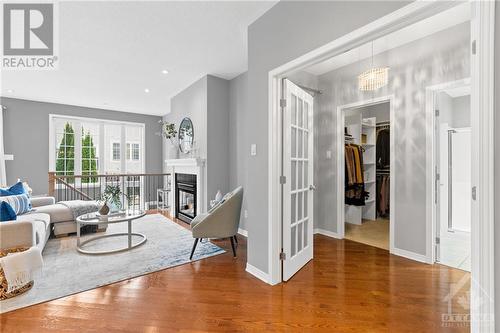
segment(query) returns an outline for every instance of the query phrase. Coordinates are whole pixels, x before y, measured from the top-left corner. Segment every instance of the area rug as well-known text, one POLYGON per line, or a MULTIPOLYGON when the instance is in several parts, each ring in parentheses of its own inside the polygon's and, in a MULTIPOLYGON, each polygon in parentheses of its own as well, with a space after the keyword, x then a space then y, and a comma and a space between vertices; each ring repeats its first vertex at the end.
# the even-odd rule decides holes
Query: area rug
MULTIPOLYGON (((147 237, 147 241, 143 245, 128 251, 113 254, 101 255, 85 255, 76 251, 76 236, 49 240, 43 252, 44 265, 42 276, 35 280, 33 288, 26 293, 8 300, 0 301, 0 313, 11 311, 16 309, 66 296, 116 282, 139 276, 190 262, 189 258, 193 243, 191 232, 159 214, 146 216, 133 222, 132 231, 142 233, 147 237)), ((100 240, 85 245, 85 249, 95 250, 114 249, 126 246, 128 237, 114 237, 100 240)), ((204 242, 198 244, 193 260, 198 260, 224 253, 223 249, 209 242, 204 242)), ((106 233, 127 232, 127 223, 110 224, 106 233)), ((91 237, 97 234, 92 234, 81 238, 91 237)), ((136 242, 140 239, 134 237, 132 241, 136 242)))

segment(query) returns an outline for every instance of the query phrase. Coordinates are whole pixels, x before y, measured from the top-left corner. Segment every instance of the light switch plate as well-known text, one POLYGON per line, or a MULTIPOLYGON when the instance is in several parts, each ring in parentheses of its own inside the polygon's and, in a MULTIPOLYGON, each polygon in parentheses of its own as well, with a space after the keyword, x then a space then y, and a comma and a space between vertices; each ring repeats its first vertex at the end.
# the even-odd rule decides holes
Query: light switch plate
POLYGON ((257 155, 257 151, 256 144, 251 144, 251 156, 255 156, 257 155))
POLYGON ((327 159, 331 159, 331 155, 332 155, 330 150, 327 150, 326 153, 326 157, 327 159))
POLYGON ((248 212, 245 208, 244 213, 244 218, 248 218, 248 212))

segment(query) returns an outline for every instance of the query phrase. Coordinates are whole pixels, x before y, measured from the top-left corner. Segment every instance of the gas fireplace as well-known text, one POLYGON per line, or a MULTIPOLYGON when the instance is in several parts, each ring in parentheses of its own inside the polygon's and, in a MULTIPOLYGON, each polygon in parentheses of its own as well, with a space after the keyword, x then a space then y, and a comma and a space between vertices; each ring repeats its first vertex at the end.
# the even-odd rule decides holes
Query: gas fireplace
POLYGON ((176 193, 175 197, 176 203, 176 209, 175 214, 177 218, 187 223, 191 223, 191 222, 196 216, 197 206, 197 176, 193 174, 188 174, 176 173, 175 175, 176 193))

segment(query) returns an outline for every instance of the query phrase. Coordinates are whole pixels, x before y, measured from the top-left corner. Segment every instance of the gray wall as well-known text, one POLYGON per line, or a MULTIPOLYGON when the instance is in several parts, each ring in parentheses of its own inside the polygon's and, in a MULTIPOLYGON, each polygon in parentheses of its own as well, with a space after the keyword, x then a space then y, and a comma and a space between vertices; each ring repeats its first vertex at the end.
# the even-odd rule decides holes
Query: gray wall
MULTIPOLYGON (((336 121, 335 112, 337 106, 370 99, 376 97, 394 95, 394 121, 395 155, 395 179, 391 179, 396 185, 394 242, 396 248, 424 255, 426 251, 426 147, 425 110, 425 87, 433 85, 465 78, 470 76, 470 63, 469 48, 470 32, 469 25, 465 23, 375 56, 374 63, 390 66, 388 85, 374 92, 361 92, 358 88, 357 76, 361 70, 370 67, 371 59, 361 61, 320 76, 320 83, 325 93, 320 98, 320 112, 329 114, 330 124, 316 129, 327 141, 319 144, 332 150, 333 156, 337 156, 336 145, 336 121)), ((336 216, 336 206, 330 203, 337 202, 336 193, 331 194, 331 189, 336 187, 336 159, 329 161, 320 161, 320 171, 316 178, 322 180, 318 187, 322 209, 327 211, 323 216, 336 216)), ((330 231, 337 232, 336 224, 333 219, 324 219, 322 228, 330 231)))
MULTIPOLYGON (((204 76, 175 96, 171 98, 170 105, 170 112, 163 117, 164 120, 176 124, 177 131, 183 118, 188 117, 191 119, 194 129, 194 139, 198 149, 199 157, 206 159, 207 155, 207 76, 204 76)), ((167 154, 166 158, 176 158, 170 155, 171 151, 171 146, 170 142, 163 139, 164 144, 168 147, 166 150, 167 154)), ((180 153, 179 157, 182 158, 184 154, 180 153)))
POLYGON ((230 190, 229 185, 229 121, 230 99, 230 81, 209 75, 207 79, 207 153, 208 158, 207 161, 207 191, 208 199, 214 199, 216 194, 219 190, 224 194, 230 190))
POLYGON ((390 103, 386 102, 387 103, 381 103, 364 107, 358 109, 361 113, 363 118, 369 118, 376 117, 376 122, 378 123, 379 122, 390 121, 390 103))
POLYGON ((248 210, 248 230, 249 234, 248 253, 248 263, 264 272, 269 272, 268 253, 268 227, 270 222, 268 218, 268 144, 268 72, 277 67, 362 26, 403 6, 408 3, 395 1, 379 2, 369 2, 348 1, 342 2, 300 1, 294 2, 284 1, 278 3, 251 25, 248 32, 248 78, 249 106, 243 120, 250 127, 242 133, 248 146, 253 143, 257 144, 257 155, 248 157, 248 184, 245 190, 248 210))
MULTIPOLYGON (((171 99, 170 104, 170 112, 162 118, 166 121, 175 123, 178 128, 183 118, 189 117, 193 123, 194 131, 194 138, 198 153, 197 157, 206 159, 205 183, 205 195, 207 206, 210 200, 214 198, 219 189, 223 194, 230 190, 229 181, 229 120, 230 98, 230 81, 209 75, 198 80, 171 99)), ((163 140, 165 159, 171 158, 172 147, 169 141, 163 140)), ((180 153, 178 158, 185 158, 188 156, 180 153)))
POLYGON ((457 128, 463 127, 467 127, 471 126, 471 102, 470 95, 464 96, 452 98, 453 116, 453 126, 457 128))
POLYGON ((35 194, 43 194, 48 192, 49 151, 49 114, 55 114, 104 119, 109 120, 145 123, 145 150, 146 159, 145 163, 146 173, 158 173, 162 171, 161 152, 161 138, 156 134, 160 129, 158 122, 162 117, 74 106, 1 97, 0 103, 6 107, 4 114, 4 141, 6 153, 14 155, 14 161, 6 161, 8 181, 10 185, 19 178, 28 181, 35 194))
MULTIPOLYGON (((230 81, 230 102, 229 125, 229 135, 228 139, 229 145, 229 188, 235 188, 241 185, 246 190, 248 183, 247 173, 248 174, 247 164, 250 148, 244 140, 246 136, 242 135, 247 127, 243 120, 243 117, 247 111, 248 101, 248 76, 246 72, 230 81)), ((246 198, 244 194, 242 212, 242 217, 240 220, 240 228, 247 231, 247 221, 244 217, 244 211, 247 209, 246 198)))
POLYGON ((470 96, 452 97, 445 92, 440 92, 438 95, 437 102, 440 113, 440 123, 447 123, 450 127, 454 128, 471 127, 470 96))

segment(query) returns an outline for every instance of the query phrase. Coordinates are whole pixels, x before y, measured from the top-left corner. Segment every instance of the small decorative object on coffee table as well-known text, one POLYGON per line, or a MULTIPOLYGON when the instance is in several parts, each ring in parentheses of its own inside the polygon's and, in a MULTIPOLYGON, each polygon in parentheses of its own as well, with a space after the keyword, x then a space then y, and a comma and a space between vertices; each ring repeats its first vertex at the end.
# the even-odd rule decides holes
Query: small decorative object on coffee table
POLYGON ((82 215, 76 218, 77 228, 77 249, 80 253, 97 255, 102 254, 108 254, 126 251, 144 244, 147 240, 145 235, 140 233, 132 233, 132 221, 145 216, 145 211, 141 210, 127 210, 116 213, 107 215, 105 222, 109 224, 128 222, 128 232, 112 233, 94 237, 81 241, 80 234, 80 227, 86 225, 97 225, 103 223, 103 220, 99 213, 92 213, 82 215), (97 251, 88 250, 82 249, 84 245, 98 240, 113 237, 119 237, 122 236, 128 236, 128 246, 122 248, 109 250, 97 251), (132 243, 132 236, 137 236, 141 238, 140 241, 135 244, 132 243))

